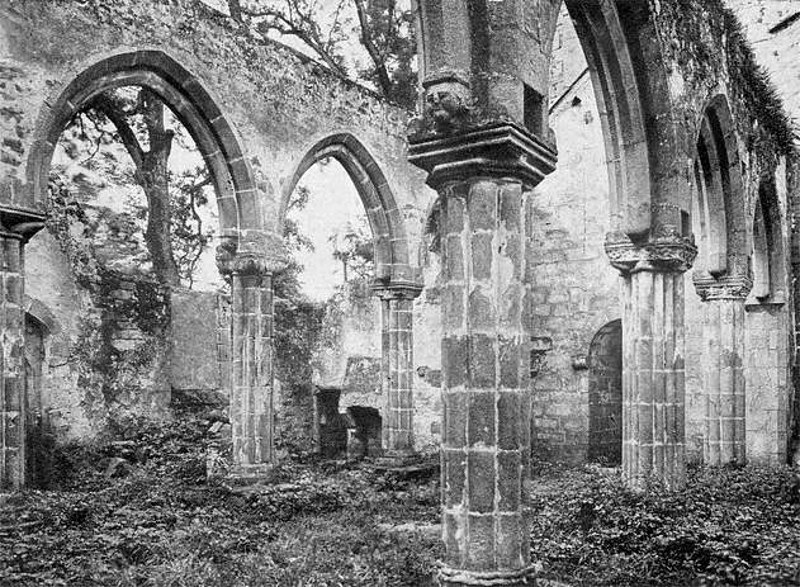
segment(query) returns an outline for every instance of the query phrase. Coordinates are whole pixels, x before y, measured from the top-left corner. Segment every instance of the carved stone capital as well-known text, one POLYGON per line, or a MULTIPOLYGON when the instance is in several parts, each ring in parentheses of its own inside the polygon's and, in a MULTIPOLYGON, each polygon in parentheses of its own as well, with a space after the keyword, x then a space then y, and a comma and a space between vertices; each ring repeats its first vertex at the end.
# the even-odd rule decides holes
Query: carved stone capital
POLYGON ((373 293, 382 300, 394 300, 401 299, 412 300, 417 298, 423 289, 423 285, 415 282, 384 282, 377 280, 370 286, 373 293))
POLYGON ((693 276, 693 281, 698 294, 703 301, 722 300, 739 300, 743 301, 748 297, 753 285, 752 278, 742 275, 724 275, 717 278, 710 275, 704 275, 696 273, 693 276))
POLYGON ((32 210, 12 207, 4 205, 0 207, 0 234, 8 238, 18 239, 24 243, 28 241, 40 230, 45 227, 46 214, 32 210))
POLYGON ((237 241, 231 239, 224 241, 217 247, 216 259, 219 270, 224 275, 270 275, 283 270, 288 266, 289 258, 281 238, 276 235, 267 233, 259 233, 254 235, 250 235, 237 241))
POLYGON ((498 122, 450 135, 414 136, 409 137, 409 161, 428 172, 428 184, 435 189, 446 181, 457 181, 478 176, 489 176, 520 179, 532 187, 538 184, 544 177, 555 169, 557 153, 554 148, 515 123, 509 122, 498 122))
POLYGON ((690 268, 697 254, 697 248, 692 237, 683 237, 674 227, 663 226, 652 231, 649 241, 637 245, 626 235, 622 233, 610 233, 606 236, 605 250, 611 265, 623 273, 632 273, 641 271, 662 272, 683 272, 690 268))

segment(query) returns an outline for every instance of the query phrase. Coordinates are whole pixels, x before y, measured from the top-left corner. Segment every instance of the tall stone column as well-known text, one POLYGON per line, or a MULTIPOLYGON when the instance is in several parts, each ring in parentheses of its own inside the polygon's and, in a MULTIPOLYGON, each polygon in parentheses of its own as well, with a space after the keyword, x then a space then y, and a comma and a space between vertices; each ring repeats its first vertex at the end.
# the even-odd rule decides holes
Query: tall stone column
POLYGON ((719 466, 731 463, 745 464, 746 456, 746 435, 745 431, 746 389, 744 369, 745 347, 745 301, 752 287, 752 280, 743 276, 724 276, 720 278, 695 278, 694 282, 698 294, 704 302, 703 344, 703 384, 706 400, 704 451, 704 461, 707 465, 719 466))
POLYGON ((274 461, 273 356, 273 274, 285 268, 286 262, 281 242, 277 237, 268 236, 260 241, 240 243, 238 251, 235 243, 224 243, 218 251, 218 263, 222 272, 230 276, 232 303, 232 354, 230 416, 232 428, 232 451, 231 476, 242 479, 258 479, 267 475, 274 461))
POLYGON ((441 213, 438 225, 443 259, 442 334, 442 391, 444 418, 441 453, 442 475, 443 539, 447 550, 439 581, 446 587, 477 585, 532 585, 534 580, 530 557, 527 511, 530 446, 530 326, 529 299, 526 294, 525 209, 531 190, 554 166, 556 154, 540 141, 510 125, 502 125, 457 136, 411 143, 410 160, 430 171, 429 183, 439 190, 441 213))
POLYGON ((422 286, 411 283, 395 283, 386 285, 376 285, 374 289, 382 302, 382 378, 386 404, 384 415, 383 436, 384 457, 392 461, 402 461, 414 454, 413 421, 413 300, 421 293, 422 286))
POLYGON ((615 233, 608 235, 605 248, 612 265, 622 272, 623 378, 623 436, 622 459, 623 479, 633 489, 643 489, 649 481, 659 483, 670 489, 681 488, 685 482, 685 385, 684 272, 690 267, 697 251, 692 241, 666 226, 660 230, 645 244, 636 247, 624 234, 615 233))
POLYGON ((24 286, 24 243, 44 226, 44 216, 38 213, 0 208, 0 337, 1 368, 0 395, 0 492, 18 490, 25 485, 26 475, 25 418, 26 400, 25 377, 23 362, 24 348, 24 312, 23 308, 24 286))

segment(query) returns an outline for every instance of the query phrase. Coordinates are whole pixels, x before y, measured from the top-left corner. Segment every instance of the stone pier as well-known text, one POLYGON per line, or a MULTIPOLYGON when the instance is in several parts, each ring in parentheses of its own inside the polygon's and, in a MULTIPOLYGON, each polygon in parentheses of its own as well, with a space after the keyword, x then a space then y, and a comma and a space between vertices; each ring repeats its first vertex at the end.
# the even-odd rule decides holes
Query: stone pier
POLYGON ((0 387, 3 391, 0 395, 0 492, 19 490, 25 485, 26 435, 25 427, 27 403, 23 362, 25 326, 23 305, 24 291, 24 243, 44 226, 44 216, 37 213, 0 209, 0 292, 0 329, 2 336, 0 347, 1 358, 0 377, 0 387))
POLYGON ((268 474, 274 460, 273 431, 273 302, 272 279, 274 273, 285 268, 286 262, 282 244, 277 237, 242 243, 237 250, 234 243, 226 243, 219 248, 217 258, 220 270, 231 277, 232 315, 232 354, 230 416, 232 428, 232 451, 231 476, 243 480, 264 478, 268 474))
POLYGON ((383 426, 383 445, 384 457, 391 461, 401 462, 414 454, 413 417, 413 302, 422 290, 421 285, 410 283, 395 283, 387 285, 376 284, 373 289, 381 300, 382 334, 382 383, 386 403, 383 426))
POLYGON ((446 550, 440 581, 446 587, 473 585, 533 585, 526 504, 529 491, 530 429, 530 301, 526 293, 526 206, 533 187, 554 167, 555 153, 532 136, 509 124, 462 135, 412 143, 410 160, 430 172, 429 182, 440 194, 441 216, 438 223, 443 263, 442 330, 442 391, 444 415, 441 457, 442 466, 443 534, 446 550))
POLYGON ((623 377, 623 436, 622 459, 623 479, 632 489, 644 489, 650 481, 676 490, 685 484, 685 346, 683 273, 690 267, 697 251, 692 241, 667 227, 655 235, 645 244, 636 247, 625 234, 609 233, 606 242, 606 250, 612 265, 622 273, 623 377))
POLYGON ((704 461, 707 465, 719 466, 731 463, 745 464, 746 458, 746 435, 745 431, 746 391, 744 368, 745 346, 745 301, 752 287, 752 280, 742 276, 725 276, 718 279, 710 278, 694 280, 696 289, 704 304, 703 337, 704 341, 703 370, 703 382, 706 399, 704 450, 704 461))

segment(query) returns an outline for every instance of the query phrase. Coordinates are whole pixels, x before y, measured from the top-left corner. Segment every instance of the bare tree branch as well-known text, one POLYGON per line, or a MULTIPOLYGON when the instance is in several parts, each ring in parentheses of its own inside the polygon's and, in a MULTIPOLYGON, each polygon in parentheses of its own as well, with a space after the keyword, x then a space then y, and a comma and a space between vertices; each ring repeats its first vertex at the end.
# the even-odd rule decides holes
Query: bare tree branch
MULTIPOLYGON (((385 60, 376 45, 370 33, 370 29, 366 7, 363 0, 353 0, 355 6, 357 11, 361 32, 361 41, 367 52, 373 62, 379 85, 384 96, 389 97, 392 92, 392 83, 387 70, 385 60)), ((393 21, 393 13, 390 17, 390 21, 393 21)))
POLYGON ((321 31, 311 14, 303 11, 296 0, 286 0, 288 14, 278 9, 268 8, 256 11, 243 8, 241 12, 251 18, 263 18, 256 26, 257 30, 266 35, 269 30, 274 30, 283 35, 293 36, 299 39, 317 54, 327 66, 339 74, 346 77, 348 73, 336 59, 332 50, 333 44, 330 37, 327 42, 323 40, 321 31))
POLYGON ((89 107, 94 109, 106 116, 112 123, 116 129, 124 146, 132 159, 138 171, 141 169, 144 157, 144 152, 133 130, 128 123, 125 117, 126 115, 120 107, 104 93, 101 93, 90 102, 89 107))

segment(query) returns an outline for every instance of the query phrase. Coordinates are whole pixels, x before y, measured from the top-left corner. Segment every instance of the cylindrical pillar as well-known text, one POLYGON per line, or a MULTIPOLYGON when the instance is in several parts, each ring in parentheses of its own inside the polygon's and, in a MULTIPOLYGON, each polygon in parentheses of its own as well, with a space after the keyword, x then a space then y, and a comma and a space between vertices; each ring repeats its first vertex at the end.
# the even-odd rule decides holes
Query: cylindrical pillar
POLYGON ((382 302, 382 377, 385 400, 383 431, 383 442, 384 458, 401 461, 414 454, 413 415, 413 301, 420 293, 422 286, 410 284, 391 284, 375 288, 382 302))
POLYGON ((1 383, 3 391, 0 396, 0 491, 19 490, 25 483, 25 393, 24 370, 22 364, 24 342, 22 236, 11 232, 0 232, 0 275, 2 296, 0 298, 0 327, 2 331, 2 341, 0 348, 2 354, 1 383))
POLYGON ((441 227, 444 287, 442 302, 443 328, 442 350, 444 419, 442 449, 443 532, 446 548, 445 565, 440 574, 444 586, 478 585, 520 585, 533 583, 525 505, 528 493, 527 479, 530 452, 529 323, 524 307, 528 302, 523 281, 525 270, 524 248, 526 191, 520 181, 482 178, 448 184, 442 191, 441 227))
POLYGON ((659 236, 641 246, 635 246, 625 235, 613 234, 606 240, 606 251, 613 265, 622 272, 623 376, 623 436, 622 469, 623 479, 632 489, 644 489, 650 481, 676 490, 685 484, 685 348, 683 272, 690 266, 697 252, 691 240, 665 230, 659 236))
POLYGON ((217 261, 221 271, 230 276, 232 301, 231 322, 231 392, 229 412, 232 430, 232 458, 230 476, 241 479, 258 479, 267 476, 274 460, 273 357, 273 302, 272 275, 286 266, 285 255, 280 239, 272 235, 261 235, 261 239, 241 242, 226 241, 217 250, 217 261))
POLYGON ((731 463, 745 464, 746 459, 746 425, 745 421, 746 401, 746 387, 743 361, 745 356, 745 300, 752 286, 752 281, 746 277, 724 276, 720 278, 695 279, 696 290, 703 301, 703 384, 706 400, 704 450, 704 463, 711 466, 719 466, 731 463))
POLYGON ((232 288, 233 390, 230 406, 230 416, 232 427, 232 475, 239 477, 259 477, 266 473, 273 460, 272 335, 273 331, 272 274, 245 274, 234 272, 232 276, 232 288))
POLYGON ((408 159, 429 172, 428 183, 439 192, 438 213, 434 213, 428 224, 436 230, 443 261, 442 322, 442 389, 443 419, 441 452, 444 559, 439 578, 444 587, 534 585, 535 575, 530 560, 530 545, 526 504, 529 496, 530 426, 530 303, 526 257, 528 201, 534 187, 555 168, 556 153, 553 147, 515 125, 501 122, 456 133, 411 137, 408 159))

